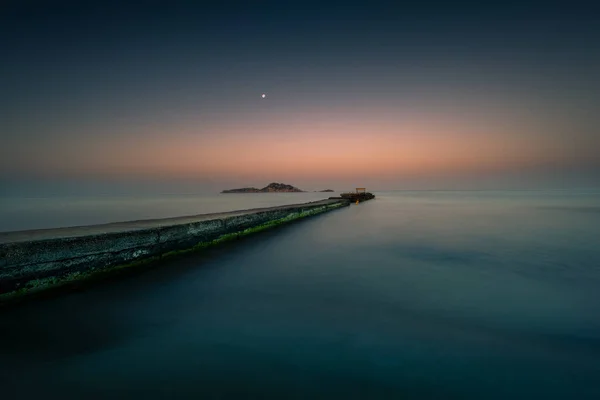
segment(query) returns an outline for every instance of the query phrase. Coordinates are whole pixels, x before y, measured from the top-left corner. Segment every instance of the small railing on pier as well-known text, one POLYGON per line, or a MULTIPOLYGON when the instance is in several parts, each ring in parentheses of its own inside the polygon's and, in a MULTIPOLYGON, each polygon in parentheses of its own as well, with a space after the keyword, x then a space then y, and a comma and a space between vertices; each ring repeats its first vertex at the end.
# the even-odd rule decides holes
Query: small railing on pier
POLYGON ((365 201, 370 200, 375 198, 375 195, 369 192, 366 192, 366 188, 356 188, 356 192, 351 192, 341 193, 339 197, 330 197, 330 199, 346 199, 356 203, 365 201))

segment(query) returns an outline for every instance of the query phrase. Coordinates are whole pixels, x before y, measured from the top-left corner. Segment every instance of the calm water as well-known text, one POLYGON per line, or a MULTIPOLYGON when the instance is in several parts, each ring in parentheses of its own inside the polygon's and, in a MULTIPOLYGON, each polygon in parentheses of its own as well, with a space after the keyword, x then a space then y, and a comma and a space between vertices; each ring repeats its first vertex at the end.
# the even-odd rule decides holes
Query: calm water
MULTIPOLYGON (((528 192, 411 192, 379 193, 376 200, 323 215, 200 254, 173 261, 161 267, 77 293, 0 312, 0 392, 3 398, 308 398, 416 398, 498 399, 515 398, 598 399, 600 390, 600 191, 528 192)), ((202 212, 201 205, 190 205, 183 213, 202 212)), ((255 199, 233 208, 246 208, 255 199)))

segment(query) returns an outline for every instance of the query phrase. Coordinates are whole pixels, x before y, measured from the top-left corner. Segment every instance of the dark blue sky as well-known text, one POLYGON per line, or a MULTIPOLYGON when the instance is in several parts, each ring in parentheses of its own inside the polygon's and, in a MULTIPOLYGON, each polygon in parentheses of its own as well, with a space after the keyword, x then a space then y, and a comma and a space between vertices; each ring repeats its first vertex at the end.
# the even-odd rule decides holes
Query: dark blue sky
MULTIPOLYGON (((259 184, 267 178, 312 182, 322 179, 316 171, 299 162, 295 168, 276 157, 248 158, 244 149, 256 155, 268 144, 268 153, 278 152, 272 145, 274 136, 307 157, 326 168, 325 156, 308 145, 297 145, 306 137, 327 137, 331 144, 348 134, 351 143, 331 155, 342 167, 372 138, 368 161, 378 166, 361 178, 382 180, 391 185, 452 173, 465 179, 500 173, 541 175, 584 174, 590 183, 599 177, 600 163, 595 149, 600 147, 597 110, 600 103, 600 15, 591 3, 546 2, 287 2, 134 2, 124 5, 117 2, 54 2, 10 1, 0 12, 0 44, 3 56, 0 68, 0 130, 3 142, 0 169, 2 176, 187 176, 259 184), (246 173, 236 173, 236 159, 244 159, 246 173), (194 148, 205 163, 196 163, 188 149, 194 148), (256 101, 263 92, 268 94, 269 103, 256 101), (477 144, 471 151, 467 145, 474 137, 477 144), (282 170, 281 177, 269 172, 273 170, 282 170)), ((327 183, 350 178, 330 167, 327 183)))

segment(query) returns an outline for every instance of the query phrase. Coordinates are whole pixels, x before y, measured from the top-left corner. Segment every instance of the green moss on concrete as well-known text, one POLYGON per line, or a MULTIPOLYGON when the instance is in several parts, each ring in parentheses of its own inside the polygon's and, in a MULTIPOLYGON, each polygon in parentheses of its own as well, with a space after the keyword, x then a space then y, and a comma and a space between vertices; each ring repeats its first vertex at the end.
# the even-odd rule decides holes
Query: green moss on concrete
POLYGON ((77 271, 61 276, 55 276, 32 280, 28 282, 18 289, 8 293, 0 294, 0 303, 16 300, 26 295, 30 295, 42 292, 51 289, 58 289, 76 284, 98 280, 107 277, 124 270, 128 270, 154 263, 163 259, 199 251, 214 246, 256 233, 270 229, 300 219, 319 214, 327 211, 345 206, 344 202, 323 206, 300 212, 293 212, 285 217, 269 221, 263 224, 236 232, 224 234, 211 241, 199 243, 190 248, 166 252, 158 256, 154 256, 135 260, 131 262, 110 267, 93 269, 88 271, 77 271))
POLYGON ((92 282, 115 274, 122 270, 130 269, 148 264, 160 260, 160 256, 155 256, 133 261, 129 263, 98 269, 92 269, 88 271, 77 271, 61 276, 55 276, 33 280, 29 281, 17 290, 8 293, 0 294, 0 303, 16 300, 26 295, 32 295, 52 289, 58 289, 75 284, 87 282, 92 282))
POLYGON ((320 207, 303 212, 292 213, 286 217, 269 221, 266 223, 240 231, 232 233, 224 234, 211 241, 205 242, 201 242, 188 249, 175 250, 162 254, 160 258, 164 258, 176 256, 198 251, 227 242, 235 240, 248 235, 266 230, 306 217, 322 213, 326 211, 344 206, 344 203, 337 203, 332 205, 320 207))

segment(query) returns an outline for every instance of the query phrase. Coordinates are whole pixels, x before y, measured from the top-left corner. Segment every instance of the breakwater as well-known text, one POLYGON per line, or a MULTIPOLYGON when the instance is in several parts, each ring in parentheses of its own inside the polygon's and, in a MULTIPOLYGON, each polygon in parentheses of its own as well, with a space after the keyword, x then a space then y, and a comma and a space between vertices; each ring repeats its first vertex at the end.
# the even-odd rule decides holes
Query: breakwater
POLYGON ((0 233, 0 302, 4 302, 42 291, 103 276, 130 267, 138 266, 177 254, 193 251, 300 219, 350 205, 347 200, 330 199, 315 202, 292 205, 163 219, 134 221, 88 226, 0 233))

